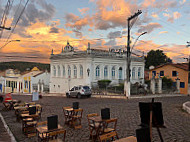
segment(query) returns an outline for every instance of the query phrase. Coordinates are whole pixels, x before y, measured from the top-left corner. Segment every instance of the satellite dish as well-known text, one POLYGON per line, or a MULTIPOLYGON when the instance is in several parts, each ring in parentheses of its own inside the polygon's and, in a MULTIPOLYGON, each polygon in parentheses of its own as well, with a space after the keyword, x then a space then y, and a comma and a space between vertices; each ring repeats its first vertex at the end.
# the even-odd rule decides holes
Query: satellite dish
POLYGON ((154 66, 149 66, 149 70, 151 70, 155 68, 154 66))

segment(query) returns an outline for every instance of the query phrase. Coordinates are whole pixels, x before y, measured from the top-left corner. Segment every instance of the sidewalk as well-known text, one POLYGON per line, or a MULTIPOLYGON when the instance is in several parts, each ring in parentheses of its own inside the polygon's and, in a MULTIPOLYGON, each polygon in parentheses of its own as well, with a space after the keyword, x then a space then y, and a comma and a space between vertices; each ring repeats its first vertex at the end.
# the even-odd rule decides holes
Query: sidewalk
POLYGON ((4 119, 1 114, 0 112, 0 142, 16 142, 15 138, 13 137, 12 133, 9 129, 7 125, 4 120, 4 119))

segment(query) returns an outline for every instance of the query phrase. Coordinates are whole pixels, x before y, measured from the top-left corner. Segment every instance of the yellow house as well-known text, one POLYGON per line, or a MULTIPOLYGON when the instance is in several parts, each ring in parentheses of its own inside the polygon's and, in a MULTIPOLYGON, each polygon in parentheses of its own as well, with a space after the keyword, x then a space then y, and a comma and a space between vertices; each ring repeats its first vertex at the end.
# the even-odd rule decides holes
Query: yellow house
POLYGON ((160 65, 152 69, 150 69, 149 78, 150 80, 153 76, 154 74, 155 78, 158 78, 158 75, 160 75, 160 77, 164 77, 164 76, 172 79, 174 83, 175 81, 176 83, 176 79, 179 78, 180 80, 180 94, 188 94, 188 64, 186 63, 179 63, 175 64, 173 63, 170 63, 166 64, 160 65))

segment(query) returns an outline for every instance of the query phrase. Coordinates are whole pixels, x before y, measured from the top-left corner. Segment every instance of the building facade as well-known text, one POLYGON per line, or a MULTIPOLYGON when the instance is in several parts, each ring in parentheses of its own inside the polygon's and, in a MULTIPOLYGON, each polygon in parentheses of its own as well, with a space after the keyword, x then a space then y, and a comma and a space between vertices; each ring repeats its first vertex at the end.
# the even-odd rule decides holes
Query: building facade
POLYGON ((188 64, 186 63, 179 63, 177 64, 171 63, 167 64, 164 64, 156 67, 150 70, 149 77, 150 80, 154 75, 156 79, 157 77, 158 79, 158 76, 162 77, 166 76, 164 77, 170 78, 172 79, 174 84, 172 85, 176 86, 176 80, 179 79, 180 83, 180 94, 188 94, 188 64))
MULTIPOLYGON (((120 83, 124 83, 124 79, 126 78, 126 52, 119 52, 100 50, 94 49, 90 49, 89 45, 86 51, 74 51, 74 49, 68 42, 67 44, 60 54, 54 55, 52 52, 50 59, 50 93, 64 93, 70 89, 74 86, 79 85, 88 85, 91 87, 97 86, 97 81, 105 79, 112 80, 111 85, 117 85, 120 83)), ((132 57, 131 62, 131 83, 140 82, 144 82, 144 58, 132 57)))

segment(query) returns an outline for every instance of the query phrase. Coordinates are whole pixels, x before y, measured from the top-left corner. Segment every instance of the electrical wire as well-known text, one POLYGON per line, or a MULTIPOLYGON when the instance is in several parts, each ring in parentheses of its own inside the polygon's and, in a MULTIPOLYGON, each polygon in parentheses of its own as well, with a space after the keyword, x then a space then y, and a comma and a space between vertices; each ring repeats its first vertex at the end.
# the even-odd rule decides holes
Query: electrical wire
POLYGON ((25 5, 18 18, 15 25, 11 31, 11 32, 8 37, 7 39, 7 43, 10 38, 16 27, 22 15, 23 14, 26 7, 29 1, 30 0, 26 0, 28 1, 25 3, 25 5))

